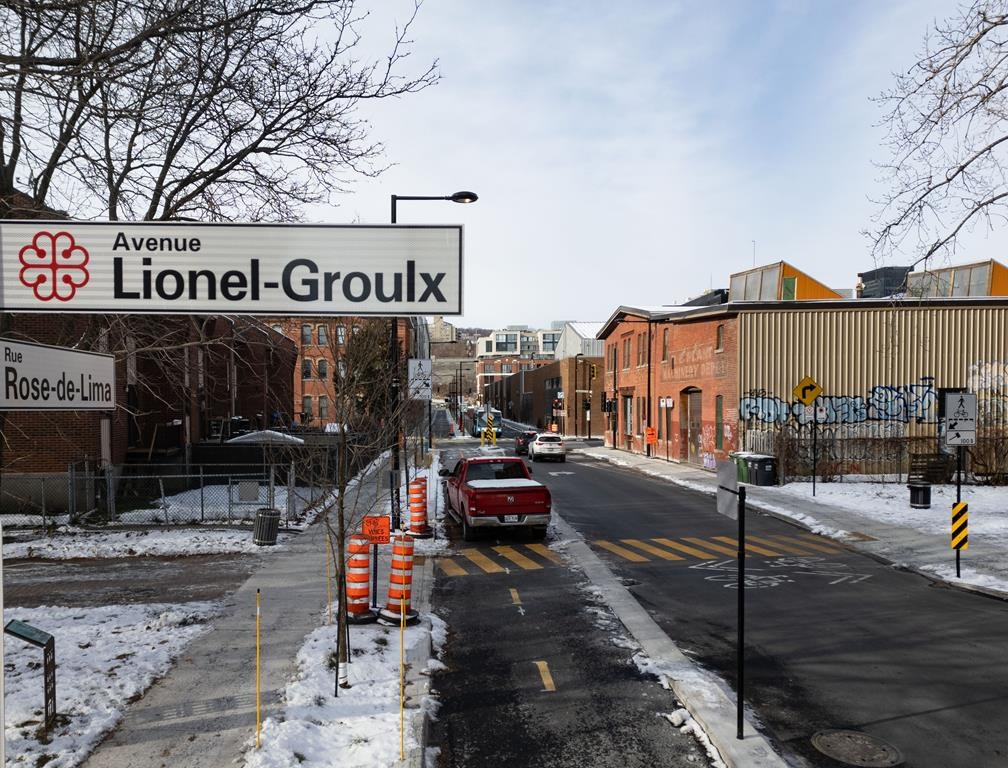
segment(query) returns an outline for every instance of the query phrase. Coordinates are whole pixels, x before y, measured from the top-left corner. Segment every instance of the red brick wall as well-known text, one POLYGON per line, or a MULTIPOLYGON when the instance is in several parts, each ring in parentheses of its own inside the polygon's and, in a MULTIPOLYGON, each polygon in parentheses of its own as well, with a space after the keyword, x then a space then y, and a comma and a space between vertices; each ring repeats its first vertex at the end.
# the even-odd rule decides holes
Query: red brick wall
MULTIPOLYGON (((682 461, 690 460, 709 467, 737 448, 737 407, 738 401, 737 328, 734 316, 719 314, 702 319, 650 323, 650 367, 647 358, 649 324, 642 319, 632 318, 615 326, 606 339, 606 366, 603 381, 608 396, 617 393, 615 446, 638 453, 647 453, 643 428, 649 424, 657 430, 660 440, 650 449, 653 456, 682 461), (698 430, 690 429, 690 392, 699 391, 700 409, 698 430), (626 397, 632 401, 632 422, 629 431, 624 423, 626 397), (624 366, 624 344, 630 340, 630 366, 624 366), (717 399, 721 396, 722 418, 719 426, 716 417, 717 399), (615 381, 611 361, 614 346, 616 351, 615 381), (722 326, 721 349, 717 348, 718 326, 722 326), (670 409, 660 407, 662 400, 674 404, 670 409), (669 332, 667 352, 665 346, 665 330, 669 332), (721 448, 716 438, 720 427, 721 448), (650 378, 650 402, 647 396, 650 378)), ((607 445, 614 445, 612 421, 605 435, 607 445)))

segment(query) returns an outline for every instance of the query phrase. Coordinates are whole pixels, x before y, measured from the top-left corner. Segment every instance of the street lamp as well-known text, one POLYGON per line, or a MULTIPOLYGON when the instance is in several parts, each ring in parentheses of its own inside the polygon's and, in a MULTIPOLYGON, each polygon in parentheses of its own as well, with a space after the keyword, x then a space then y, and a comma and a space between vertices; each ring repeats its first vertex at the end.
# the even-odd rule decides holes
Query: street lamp
MULTIPOLYGON (((393 513, 392 524, 398 529, 400 521, 400 495, 399 491, 400 477, 399 438, 400 429, 396 429, 394 441, 391 447, 392 455, 392 480, 391 485, 393 513)), ((390 350, 393 372, 391 395, 394 413, 400 406, 400 392, 398 379, 399 359, 398 328, 398 318, 394 316, 391 318, 390 341, 390 350)), ((397 223, 397 200, 430 200, 449 201, 459 203, 473 203, 479 198, 475 193, 468 191, 459 191, 447 196, 413 196, 391 195, 391 223, 397 223)))
POLYGON ((578 398, 580 393, 579 394, 578 384, 580 364, 583 353, 579 352, 575 356, 574 385, 575 427, 575 438, 577 438, 579 434, 579 413, 580 411, 578 398))

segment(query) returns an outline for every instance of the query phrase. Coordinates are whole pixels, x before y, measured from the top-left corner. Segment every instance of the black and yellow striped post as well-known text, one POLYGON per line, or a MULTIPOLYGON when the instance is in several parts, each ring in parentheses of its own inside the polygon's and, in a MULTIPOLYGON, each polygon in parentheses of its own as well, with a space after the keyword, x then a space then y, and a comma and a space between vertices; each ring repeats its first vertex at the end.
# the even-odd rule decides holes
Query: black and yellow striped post
POLYGON ((956 576, 960 577, 960 551, 968 548, 968 504, 965 502, 957 502, 952 508, 951 546, 956 550, 956 576))

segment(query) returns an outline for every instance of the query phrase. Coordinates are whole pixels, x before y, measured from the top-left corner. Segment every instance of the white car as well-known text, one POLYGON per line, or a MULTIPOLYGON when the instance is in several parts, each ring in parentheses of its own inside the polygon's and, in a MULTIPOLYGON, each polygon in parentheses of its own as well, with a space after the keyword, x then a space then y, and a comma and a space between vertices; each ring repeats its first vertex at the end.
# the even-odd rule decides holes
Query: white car
POLYGON ((534 440, 529 443, 528 450, 529 455, 533 461, 538 461, 542 459, 551 458, 562 462, 566 462, 566 446, 562 438, 558 434, 546 432, 538 434, 534 440))

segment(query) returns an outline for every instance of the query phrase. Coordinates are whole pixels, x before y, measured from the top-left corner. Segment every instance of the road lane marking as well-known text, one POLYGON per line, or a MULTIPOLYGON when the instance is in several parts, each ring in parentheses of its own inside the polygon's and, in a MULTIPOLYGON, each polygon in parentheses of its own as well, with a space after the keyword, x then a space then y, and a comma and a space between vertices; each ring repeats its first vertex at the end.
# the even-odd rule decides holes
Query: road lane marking
POLYGON ((731 556, 737 556, 737 549, 732 549, 725 546, 721 545, 698 538, 690 537, 684 537, 685 540, 697 545, 719 553, 731 556))
POLYGON ((786 553, 805 555, 809 554, 809 549, 801 549, 802 543, 794 543, 792 539, 788 539, 787 545, 781 541, 763 537, 747 534, 747 541, 751 541, 771 547, 775 547, 786 553))
MULTIPOLYGON (((769 549, 750 543, 748 535, 746 538, 746 551, 769 557, 780 557, 783 553, 769 549)), ((737 539, 725 536, 719 536, 713 538, 727 543, 735 547, 737 552, 738 543, 737 539)))
POLYGON ((593 542, 595 545, 611 552, 633 562, 648 562, 648 558, 645 557, 625 548, 608 541, 601 540, 593 542))
POLYGON ((716 555, 695 548, 666 538, 655 538, 654 541, 666 547, 672 548, 703 560, 714 560, 718 559, 716 555))
POLYGON ((511 588, 510 592, 512 599, 512 605, 522 605, 521 600, 517 589, 511 588))
POLYGON ((632 546, 666 560, 684 560, 685 558, 654 546, 643 541, 634 539, 623 539, 622 543, 632 546))
POLYGON ((486 573, 499 573, 504 572, 504 568, 494 562, 481 552, 475 549, 465 549, 460 553, 472 562, 486 573))
POLYGON ((845 549, 835 545, 823 543, 820 537, 813 534, 799 534, 803 541, 803 546, 807 546, 817 550, 833 554, 843 553, 845 549))
POLYGON ((544 686, 544 691, 549 692, 555 692, 556 690, 554 682, 548 666, 547 662, 543 661, 535 661, 534 663, 537 667, 544 686))
POLYGON ((442 557, 437 560, 438 564, 444 573, 449 576, 463 576, 468 575, 468 572, 449 558, 442 557))
POLYGON ((525 570, 531 570, 542 569, 541 565, 519 553, 513 547, 507 546, 494 546, 493 550, 525 570))
POLYGON ((556 564, 562 564, 563 560, 558 554, 551 550, 544 544, 535 543, 527 545, 528 549, 556 564))

